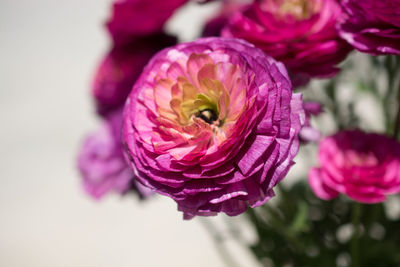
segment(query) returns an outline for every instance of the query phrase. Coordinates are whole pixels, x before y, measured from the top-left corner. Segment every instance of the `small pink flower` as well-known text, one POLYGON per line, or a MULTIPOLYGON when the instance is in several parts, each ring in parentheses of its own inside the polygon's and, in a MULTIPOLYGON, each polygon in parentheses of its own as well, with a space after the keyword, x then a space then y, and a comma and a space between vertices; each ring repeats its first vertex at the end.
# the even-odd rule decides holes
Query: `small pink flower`
POLYGON ((345 18, 339 27, 340 33, 341 36, 359 51, 375 55, 386 54, 400 54, 400 0, 342 0, 342 4, 346 13, 345 18))
POLYGON ((228 24, 222 31, 222 36, 242 38, 252 43, 263 50, 267 54, 284 63, 292 74, 301 77, 295 77, 300 83, 307 81, 307 76, 314 77, 330 77, 336 74, 339 70, 336 65, 343 60, 352 48, 340 38, 336 29, 336 24, 342 12, 340 6, 336 0, 261 0, 256 1, 245 9, 233 15, 228 24))
POLYGON ((311 187, 316 195, 321 198, 327 200, 337 197, 340 193, 346 195, 356 201, 364 203, 376 203, 385 201, 386 195, 393 194, 400 192, 400 144, 394 140, 382 135, 371 133, 365 133, 358 130, 353 131, 343 131, 326 138, 320 143, 319 152, 319 160, 321 168, 311 168, 309 175, 309 182, 311 187))
POLYGON ((122 151, 121 135, 122 119, 122 114, 121 110, 109 115, 102 125, 100 129, 86 138, 79 153, 78 160, 78 167, 82 176, 83 185, 86 192, 94 198, 99 199, 109 192, 115 192, 123 194, 130 190, 137 192, 140 197, 145 197, 151 194, 150 190, 133 180, 134 174, 125 161, 122 151))
POLYGON ((245 211, 248 206, 255 207, 263 204, 274 195, 273 187, 284 178, 292 165, 299 146, 298 134, 305 118, 300 94, 292 94, 291 85, 283 64, 277 62, 247 42, 238 39, 222 38, 203 38, 191 43, 185 43, 159 52, 149 63, 133 88, 124 111, 124 140, 127 156, 138 180, 144 185, 161 194, 169 196, 178 203, 178 209, 184 212, 186 218, 198 215, 208 216, 223 212, 229 215, 236 215, 245 211))

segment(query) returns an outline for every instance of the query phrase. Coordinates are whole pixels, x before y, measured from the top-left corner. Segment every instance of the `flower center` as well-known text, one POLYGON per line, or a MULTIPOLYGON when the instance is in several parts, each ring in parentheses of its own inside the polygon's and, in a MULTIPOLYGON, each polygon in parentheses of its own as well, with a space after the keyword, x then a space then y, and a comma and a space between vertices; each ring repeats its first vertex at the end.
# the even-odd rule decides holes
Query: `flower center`
POLYGON ((308 0, 285 0, 280 7, 280 12, 283 14, 289 14, 296 18, 297 19, 302 19, 309 18, 311 12, 310 8, 310 4, 308 0))
POLYGON ((316 3, 312 0, 279 0, 271 1, 267 0, 262 3, 262 8, 271 12, 275 13, 277 17, 283 19, 288 16, 289 16, 297 20, 304 20, 310 18, 316 11, 317 7, 316 3))
POLYGON ((192 98, 185 99, 187 100, 181 102, 178 109, 180 109, 181 117, 181 122, 185 123, 189 122, 193 117, 197 117, 201 119, 210 124, 218 120, 220 114, 217 102, 220 96, 220 92, 216 92, 212 90, 206 94, 202 93, 195 94, 192 98))
MULTIPOLYGON (((213 63, 201 62, 202 59, 211 60, 207 55, 199 54, 192 54, 189 58, 188 63, 193 69, 189 69, 190 74, 187 76, 179 76, 176 81, 170 81, 170 86, 171 97, 169 103, 169 107, 174 114, 175 120, 182 126, 187 126, 196 122, 196 118, 200 119, 207 123, 218 127, 222 126, 223 122, 228 114, 230 109, 230 94, 224 83, 217 78, 217 64, 213 63)), ((237 68, 230 66, 233 71, 237 68)))
POLYGON ((196 117, 198 117, 202 119, 206 122, 210 124, 211 124, 218 119, 218 116, 214 110, 210 109, 206 109, 199 111, 196 115, 196 117))
POLYGON ((346 158, 346 163, 351 166, 358 166, 358 167, 362 166, 366 167, 371 166, 375 166, 379 163, 377 157, 371 152, 362 152, 351 150, 348 151, 347 150, 345 154, 346 158))
POLYGON ((150 102, 148 107, 156 109, 158 117, 156 119, 160 124, 160 138, 170 138, 167 140, 180 140, 180 142, 196 143, 201 139, 200 145, 216 147, 227 139, 231 134, 239 119, 254 103, 254 98, 248 101, 246 88, 247 72, 245 77, 239 66, 228 62, 215 62, 210 55, 191 53, 187 59, 172 63, 166 71, 166 75, 160 74, 156 75, 153 88, 149 87, 147 95, 150 101, 154 101, 154 107, 150 102))

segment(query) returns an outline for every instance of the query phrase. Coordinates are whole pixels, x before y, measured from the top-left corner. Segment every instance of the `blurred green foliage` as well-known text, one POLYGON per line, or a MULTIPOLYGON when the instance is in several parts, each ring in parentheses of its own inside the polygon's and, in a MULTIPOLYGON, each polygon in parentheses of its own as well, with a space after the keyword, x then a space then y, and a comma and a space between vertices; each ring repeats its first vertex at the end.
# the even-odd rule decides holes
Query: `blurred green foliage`
POLYGON ((356 203, 343 196, 330 201, 325 201, 318 198, 312 193, 305 179, 286 189, 280 186, 277 193, 278 197, 274 205, 267 205, 254 209, 249 209, 247 213, 255 228, 259 239, 251 248, 255 256, 266 266, 311 266, 323 267, 352 266, 351 258, 353 229, 351 222, 353 205, 360 205, 361 211, 358 242, 359 260, 359 266, 373 266, 380 267, 399 266, 400 260, 400 219, 392 220, 386 217, 383 204, 376 204, 372 205, 356 203))

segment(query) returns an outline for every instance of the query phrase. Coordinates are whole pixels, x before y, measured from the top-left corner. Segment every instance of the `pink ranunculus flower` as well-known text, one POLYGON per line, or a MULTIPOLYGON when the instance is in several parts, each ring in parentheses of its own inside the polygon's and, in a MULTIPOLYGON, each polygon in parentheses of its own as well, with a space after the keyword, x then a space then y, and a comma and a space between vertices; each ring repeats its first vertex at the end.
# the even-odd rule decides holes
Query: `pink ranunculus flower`
POLYGON ((267 54, 284 63, 299 84, 307 82, 307 77, 331 77, 340 70, 335 66, 346 57, 351 48, 346 42, 339 37, 336 27, 338 19, 342 13, 341 7, 336 0, 261 0, 255 2, 244 10, 233 15, 228 24, 222 31, 222 36, 242 38, 252 43, 263 50, 267 54))
POLYGON ((386 54, 400 54, 400 0, 342 0, 342 4, 347 15, 343 21, 339 26, 340 35, 354 47, 359 51, 375 55, 386 54))
POLYGON ((112 13, 106 24, 107 29, 112 37, 115 44, 123 44, 131 42, 132 38, 140 37, 162 32, 165 23, 172 15, 176 9, 185 4, 189 0, 115 0, 113 4, 112 13))
POLYGON ((124 141, 127 155, 138 180, 149 188, 174 199, 187 219, 197 215, 209 216, 222 212, 232 216, 244 212, 248 206, 255 207, 263 204, 274 195, 273 187, 283 179, 292 165, 299 146, 298 134, 304 119, 301 94, 292 94, 291 84, 283 64, 277 62, 252 45, 242 40, 227 38, 203 38, 190 43, 184 43, 160 52, 151 60, 134 86, 124 110, 124 141))
POLYGON ((311 187, 316 195, 321 198, 327 200, 337 197, 340 193, 346 195, 357 202, 368 203, 376 203, 385 201, 386 195, 393 194, 400 192, 400 144, 394 140, 383 135, 372 133, 367 133, 357 130, 351 131, 343 131, 326 138, 320 143, 318 156, 321 167, 317 168, 312 168, 309 173, 309 182, 311 187))
POLYGON ((103 59, 98 68, 92 84, 92 92, 98 113, 104 116, 111 112, 121 108, 130 92, 134 83, 151 57, 160 50, 166 47, 176 44, 176 38, 165 34, 157 34, 153 35, 134 39, 133 41, 124 45, 114 46, 103 59))
POLYGON ((86 192, 94 198, 99 199, 109 192, 115 192, 123 194, 129 191, 136 191, 141 198, 145 197, 151 194, 150 190, 134 180, 134 174, 125 161, 122 149, 121 135, 122 123, 122 109, 109 115, 102 125, 100 129, 87 137, 84 142, 80 150, 78 158, 78 168, 82 176, 83 186, 86 192))

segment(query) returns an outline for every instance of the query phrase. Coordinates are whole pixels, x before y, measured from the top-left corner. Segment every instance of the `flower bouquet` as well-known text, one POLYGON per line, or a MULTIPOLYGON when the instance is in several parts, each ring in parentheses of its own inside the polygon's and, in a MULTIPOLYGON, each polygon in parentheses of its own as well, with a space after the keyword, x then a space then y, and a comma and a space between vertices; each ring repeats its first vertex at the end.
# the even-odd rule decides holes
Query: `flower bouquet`
MULTIPOLYGON (((224 0, 219 1, 159 0, 120 0, 114 2, 106 27, 112 43, 109 51, 101 62, 93 79, 92 94, 98 116, 103 119, 101 128, 86 138, 79 152, 78 163, 85 192, 98 199, 109 193, 136 194, 143 199, 159 194, 172 198, 186 221, 197 216, 213 216, 224 213, 230 216, 242 215, 256 233, 258 239, 250 243, 237 238, 237 242, 250 250, 263 266, 398 266, 400 262, 400 145, 399 141, 400 113, 400 0, 260 0, 256 1, 224 0), (214 5, 216 14, 206 19, 197 39, 187 42, 178 42, 179 37, 165 31, 165 26, 177 10, 184 10, 187 6, 214 5)), ((217 238, 218 245, 224 247, 223 240, 217 238)), ((233 230, 235 222, 226 220, 233 230)))

